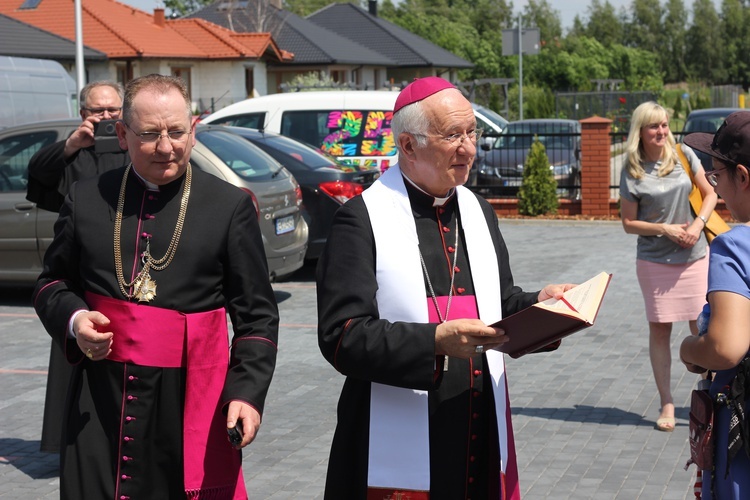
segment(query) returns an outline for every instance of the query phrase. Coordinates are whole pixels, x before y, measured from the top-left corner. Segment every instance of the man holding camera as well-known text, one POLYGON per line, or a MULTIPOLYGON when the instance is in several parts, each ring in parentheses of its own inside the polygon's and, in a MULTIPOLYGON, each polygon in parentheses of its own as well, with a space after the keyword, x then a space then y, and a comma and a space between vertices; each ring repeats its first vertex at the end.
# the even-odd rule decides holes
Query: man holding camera
MULTIPOLYGON (((127 165, 130 161, 129 154, 119 148, 114 123, 111 123, 111 139, 117 147, 112 152, 99 152, 95 146, 95 129, 102 120, 115 120, 120 118, 124 92, 122 85, 109 81, 98 81, 87 84, 81 91, 80 96, 82 123, 68 138, 40 149, 29 161, 27 199, 37 204, 39 208, 58 213, 65 197, 74 181, 98 175, 106 171, 127 165)), ((59 417, 64 406, 71 370, 61 351, 53 342, 50 355, 40 451, 54 453, 59 451, 61 429, 59 417)))
MULTIPOLYGON (((130 161, 128 154, 117 147, 101 152, 95 146, 95 132, 100 121, 119 119, 122 108, 123 88, 119 83, 108 81, 98 81, 87 84, 80 92, 80 114, 83 122, 68 138, 40 149, 30 160, 27 199, 36 203, 38 207, 49 211, 58 212, 71 185, 78 180, 95 176, 112 169, 127 165, 130 161)), ((112 136, 113 145, 118 145, 113 123, 109 134, 106 128, 97 133, 112 136)))

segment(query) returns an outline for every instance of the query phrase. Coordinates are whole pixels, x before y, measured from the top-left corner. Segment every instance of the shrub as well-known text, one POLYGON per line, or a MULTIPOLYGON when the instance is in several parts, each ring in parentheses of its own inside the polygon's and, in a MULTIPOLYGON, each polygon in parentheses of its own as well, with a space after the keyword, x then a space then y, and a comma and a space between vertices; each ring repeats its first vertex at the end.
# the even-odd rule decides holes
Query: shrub
POLYGON ((531 147, 524 166, 522 183, 518 194, 519 202, 518 206, 520 214, 534 216, 557 212, 558 204, 556 181, 551 170, 545 146, 536 138, 531 147))

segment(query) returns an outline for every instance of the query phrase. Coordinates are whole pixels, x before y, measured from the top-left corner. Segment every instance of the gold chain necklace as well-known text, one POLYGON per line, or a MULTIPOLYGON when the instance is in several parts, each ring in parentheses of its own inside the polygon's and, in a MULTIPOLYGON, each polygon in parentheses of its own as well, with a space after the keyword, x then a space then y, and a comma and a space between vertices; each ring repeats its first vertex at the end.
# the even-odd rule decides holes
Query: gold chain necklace
POLYGON ((149 270, 161 271, 170 264, 176 252, 183 227, 190 193, 192 176, 191 165, 188 163, 181 202, 175 230, 165 255, 161 259, 155 260, 150 253, 150 236, 147 240, 146 249, 141 259, 144 266, 134 280, 129 283, 125 281, 122 267, 121 244, 121 230, 127 180, 132 163, 126 167, 119 194, 114 229, 114 254, 116 275, 121 292, 129 299, 135 298, 140 302, 150 302, 156 295, 156 283, 149 274, 149 270), (132 287, 134 289, 132 295, 126 291, 132 287))

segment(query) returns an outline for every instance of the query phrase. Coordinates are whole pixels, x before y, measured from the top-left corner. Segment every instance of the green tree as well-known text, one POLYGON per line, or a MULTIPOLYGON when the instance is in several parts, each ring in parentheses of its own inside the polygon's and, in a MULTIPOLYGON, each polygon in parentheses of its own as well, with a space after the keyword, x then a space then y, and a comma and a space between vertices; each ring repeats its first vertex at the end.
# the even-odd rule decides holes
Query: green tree
POLYGON ((588 10, 589 19, 583 34, 596 40, 604 46, 608 47, 616 43, 622 43, 623 39, 624 28, 621 21, 618 17, 614 8, 611 3, 607 0, 602 4, 600 0, 592 0, 588 10))
POLYGON ((630 19, 625 25, 623 45, 642 49, 648 52, 657 53, 661 52, 662 32, 661 20, 663 15, 663 10, 660 4, 651 0, 633 0, 631 6, 630 19))
POLYGON ((722 28, 720 33, 723 52, 723 58, 725 62, 725 75, 726 81, 720 83, 735 83, 747 86, 750 81, 748 77, 750 43, 747 39, 749 34, 747 24, 748 16, 747 9, 741 0, 723 0, 721 10, 721 20, 722 28))
POLYGON ((693 7, 693 23, 687 33, 687 53, 691 55, 687 63, 690 78, 701 80, 711 83, 719 82, 724 80, 723 69, 723 52, 721 44, 721 28, 718 16, 712 0, 695 0, 693 7))
MULTIPOLYGON (((346 0, 284 0, 283 4, 283 8, 300 16, 300 17, 304 17, 313 13, 332 3, 354 3, 366 8, 366 2, 349 2, 346 0)), ((267 3, 270 0, 259 0, 267 3)), ((258 1, 258 0, 248 0, 249 2, 258 1)), ((213 0, 207 0, 210 2, 213 0)))
POLYGON ((655 55, 639 49, 627 47, 617 44, 605 48, 598 40, 584 36, 568 36, 560 47, 543 49, 538 56, 524 58, 524 79, 526 83, 542 86, 556 90, 569 90, 588 91, 593 90, 592 79, 624 79, 624 88, 632 90, 654 90, 662 87, 661 71, 658 60, 655 55))
POLYGON ((333 81, 329 75, 322 75, 317 72, 307 72, 309 73, 297 75, 288 82, 289 88, 300 87, 300 91, 309 91, 320 90, 324 91, 331 90, 331 91, 338 90, 336 82, 333 81), (315 88, 308 88, 310 87, 317 87, 315 88))
POLYGON ((540 40, 542 47, 557 44, 562 37, 562 29, 559 11, 553 9, 547 0, 528 0, 522 15, 523 27, 537 26, 540 31, 540 40))
POLYGON ((569 30, 568 35, 569 37, 573 37, 586 36, 587 32, 587 26, 578 14, 576 14, 573 20, 573 27, 569 30))
POLYGON ((663 28, 664 48, 662 52, 661 65, 665 75, 665 81, 670 82, 677 82, 684 81, 687 76, 686 55, 686 39, 688 27, 688 19, 687 12, 684 6, 683 0, 668 0, 667 2, 663 28))
POLYGON ((610 78, 624 79, 624 88, 634 91, 641 90, 658 91, 663 88, 663 78, 657 55, 644 50, 615 44, 611 49, 609 64, 610 78))
POLYGON ((173 16, 177 16, 177 17, 189 14, 197 10, 210 3, 211 3, 211 0, 164 0, 164 6, 167 13, 173 16))
POLYGON ((475 47, 479 42, 476 30, 468 21, 466 10, 462 9, 452 9, 448 2, 443 0, 406 0, 394 9, 395 18, 389 20, 399 25, 410 32, 462 57, 466 57, 467 52, 475 47), (439 25, 442 29, 434 29, 439 25))
POLYGON ((518 208, 520 214, 535 216, 556 213, 559 205, 559 201, 556 194, 557 184, 551 170, 545 147, 536 137, 524 164, 522 184, 518 194, 518 208))

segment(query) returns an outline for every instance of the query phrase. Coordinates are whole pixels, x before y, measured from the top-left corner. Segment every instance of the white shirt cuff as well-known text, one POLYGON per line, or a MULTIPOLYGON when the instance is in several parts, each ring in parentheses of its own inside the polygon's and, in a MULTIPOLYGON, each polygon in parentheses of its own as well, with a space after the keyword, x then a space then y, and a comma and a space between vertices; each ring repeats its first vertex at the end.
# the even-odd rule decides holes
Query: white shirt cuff
POLYGON ((72 314, 68 324, 68 329, 67 334, 68 338, 76 339, 77 337, 76 333, 73 328, 74 322, 76 318, 79 314, 85 312, 89 312, 85 309, 81 309, 76 311, 72 314))

